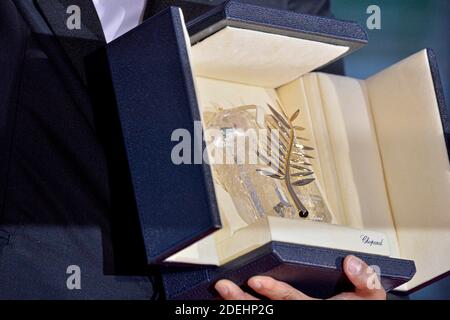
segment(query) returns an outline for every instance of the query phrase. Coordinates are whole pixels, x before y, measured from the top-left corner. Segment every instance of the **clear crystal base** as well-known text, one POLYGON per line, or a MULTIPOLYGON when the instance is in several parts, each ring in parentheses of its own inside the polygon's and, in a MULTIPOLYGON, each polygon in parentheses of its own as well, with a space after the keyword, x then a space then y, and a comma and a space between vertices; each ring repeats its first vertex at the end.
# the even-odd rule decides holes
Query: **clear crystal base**
MULTIPOLYGON (((206 133, 215 132, 206 143, 212 156, 211 161, 216 180, 230 195, 242 219, 249 224, 264 216, 269 215, 292 219, 301 219, 293 205, 285 181, 268 178, 260 174, 257 170, 267 168, 266 164, 258 162, 254 163, 248 163, 257 148, 258 142, 247 139, 245 147, 240 149, 236 147, 238 139, 242 137, 251 130, 258 133, 261 129, 256 122, 256 110, 243 110, 243 107, 225 110, 220 110, 213 115, 206 124, 206 133), (245 155, 239 154, 244 151, 245 155)), ((294 186, 295 193, 309 212, 307 219, 331 223, 332 217, 327 205, 320 191, 316 181, 304 186, 294 186)))

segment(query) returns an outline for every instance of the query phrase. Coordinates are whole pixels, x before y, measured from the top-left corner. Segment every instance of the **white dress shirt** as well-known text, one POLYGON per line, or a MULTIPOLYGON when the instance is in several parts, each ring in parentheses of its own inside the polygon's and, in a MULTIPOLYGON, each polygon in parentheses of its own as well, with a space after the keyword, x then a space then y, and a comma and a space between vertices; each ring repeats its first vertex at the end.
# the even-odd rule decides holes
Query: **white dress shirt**
POLYGON ((92 0, 102 25, 102 26, 107 44, 137 26, 142 22, 143 17, 146 6, 147 0, 92 0))

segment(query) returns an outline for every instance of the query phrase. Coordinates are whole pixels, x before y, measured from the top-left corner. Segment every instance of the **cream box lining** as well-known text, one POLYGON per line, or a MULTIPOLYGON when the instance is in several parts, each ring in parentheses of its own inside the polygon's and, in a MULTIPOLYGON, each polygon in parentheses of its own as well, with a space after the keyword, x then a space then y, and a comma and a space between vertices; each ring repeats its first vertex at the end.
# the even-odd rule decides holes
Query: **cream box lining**
POLYGON ((246 104, 275 105, 278 100, 288 114, 301 107, 304 122, 316 147, 315 171, 335 219, 335 225, 299 220, 288 220, 276 217, 269 217, 247 226, 242 220, 227 193, 219 185, 215 186, 223 228, 210 236, 168 258, 165 262, 220 265, 272 241, 312 245, 415 260, 418 271, 415 277, 404 289, 415 287, 450 269, 450 219, 450 169, 426 52, 421 52, 365 81, 320 73, 308 72, 341 56, 349 48, 306 40, 228 27, 192 47, 190 53, 199 105, 202 112, 211 111, 218 105, 228 108, 246 104), (364 246, 361 241, 361 234, 383 241, 384 247, 364 246), (425 150, 419 157, 417 150, 425 150), (272 44, 276 44, 276 50, 271 50, 272 44))

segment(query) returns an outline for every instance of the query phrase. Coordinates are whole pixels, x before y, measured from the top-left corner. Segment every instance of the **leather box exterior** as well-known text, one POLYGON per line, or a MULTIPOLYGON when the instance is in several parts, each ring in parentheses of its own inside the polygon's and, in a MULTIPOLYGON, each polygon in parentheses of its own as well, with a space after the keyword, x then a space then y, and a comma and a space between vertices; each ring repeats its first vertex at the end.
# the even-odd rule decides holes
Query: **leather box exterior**
POLYGON ((351 290, 352 285, 343 273, 342 266, 344 258, 349 254, 353 254, 364 260, 378 272, 380 277, 383 288, 389 291, 410 280, 416 271, 413 261, 397 259, 374 255, 355 253, 347 251, 276 242, 272 242, 221 267, 185 268, 178 267, 162 268, 163 281, 166 298, 180 300, 205 299, 214 299, 218 297, 213 287, 216 282, 221 279, 229 279, 241 286, 245 287, 246 281, 254 275, 264 275, 273 277, 278 280, 286 282, 307 294, 317 298, 328 298, 338 293, 351 290))

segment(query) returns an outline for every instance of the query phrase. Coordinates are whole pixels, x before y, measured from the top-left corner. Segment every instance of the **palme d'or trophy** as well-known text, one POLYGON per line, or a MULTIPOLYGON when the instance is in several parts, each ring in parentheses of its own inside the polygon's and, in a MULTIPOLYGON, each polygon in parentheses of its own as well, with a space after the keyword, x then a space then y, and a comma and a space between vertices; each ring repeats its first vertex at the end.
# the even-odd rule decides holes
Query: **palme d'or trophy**
POLYGON ((297 133, 307 129, 292 124, 300 116, 300 111, 295 112, 291 117, 287 117, 283 111, 277 112, 272 106, 268 105, 270 112, 264 115, 264 127, 258 126, 257 115, 260 109, 253 105, 226 109, 218 108, 217 112, 205 114, 206 124, 206 131, 210 138, 207 142, 212 159, 210 159, 216 180, 230 196, 241 217, 247 224, 251 224, 258 219, 268 215, 294 219, 306 219, 331 223, 332 217, 315 179, 312 164, 308 161, 314 158, 307 153, 315 149, 303 144, 306 139, 299 137, 297 133))

